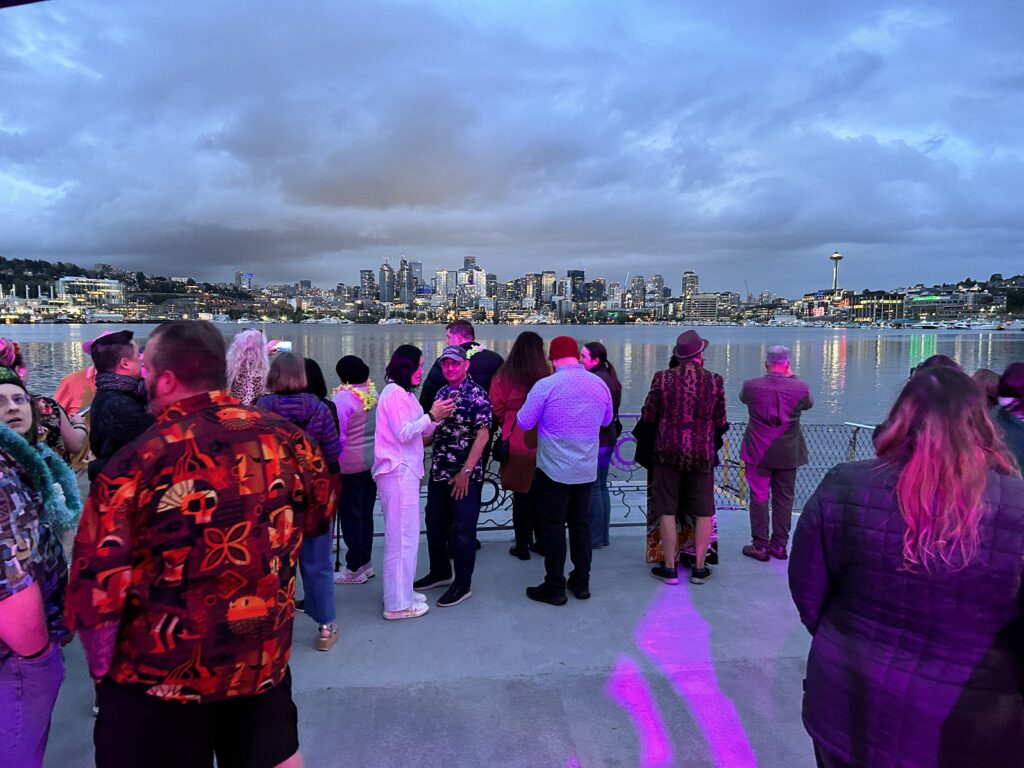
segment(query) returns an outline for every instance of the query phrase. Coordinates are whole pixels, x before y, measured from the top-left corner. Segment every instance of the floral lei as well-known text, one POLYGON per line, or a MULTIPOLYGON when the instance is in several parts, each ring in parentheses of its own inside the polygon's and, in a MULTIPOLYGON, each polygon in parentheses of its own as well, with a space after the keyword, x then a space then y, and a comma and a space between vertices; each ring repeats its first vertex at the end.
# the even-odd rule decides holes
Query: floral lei
POLYGON ((483 344, 476 343, 472 346, 466 351, 467 356, 467 360, 471 358, 480 351, 487 349, 483 344))
POLYGON ((362 389, 362 385, 351 385, 345 384, 341 385, 335 389, 334 394, 343 391, 351 392, 358 397, 361 402, 363 411, 370 411, 377 405, 377 393, 373 380, 368 380, 366 389, 362 389))

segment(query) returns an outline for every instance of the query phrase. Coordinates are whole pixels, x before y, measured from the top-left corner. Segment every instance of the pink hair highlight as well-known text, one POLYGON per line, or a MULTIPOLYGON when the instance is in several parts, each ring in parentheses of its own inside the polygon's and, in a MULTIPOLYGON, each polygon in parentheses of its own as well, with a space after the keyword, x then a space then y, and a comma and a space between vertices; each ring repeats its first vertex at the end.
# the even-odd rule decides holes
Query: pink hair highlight
POLYGON ((927 570, 938 563, 957 569, 966 567, 976 552, 979 539, 979 522, 985 511, 983 499, 990 469, 1000 474, 1019 477, 1015 463, 989 417, 983 392, 965 373, 953 369, 933 368, 920 371, 905 386, 875 440, 876 453, 882 458, 901 466, 896 492, 900 512, 906 524, 903 540, 903 554, 906 569, 921 567, 927 570))

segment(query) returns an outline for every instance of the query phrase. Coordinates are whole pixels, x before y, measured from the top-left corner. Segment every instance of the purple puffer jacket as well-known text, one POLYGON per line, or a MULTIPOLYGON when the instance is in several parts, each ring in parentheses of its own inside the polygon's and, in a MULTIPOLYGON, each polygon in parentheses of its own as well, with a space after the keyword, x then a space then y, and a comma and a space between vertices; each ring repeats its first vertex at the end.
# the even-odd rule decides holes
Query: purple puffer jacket
POLYGON ((327 404, 311 393, 286 394, 285 395, 273 394, 263 395, 256 400, 255 407, 280 415, 303 429, 306 433, 321 449, 330 471, 337 472, 339 456, 338 434, 336 424, 327 404))
POLYGON ((795 534, 789 568, 790 590, 804 624, 813 636, 804 687, 803 719, 809 734, 828 753, 857 767, 1012 766, 1024 762, 1024 622, 1022 618, 1022 574, 1024 570, 1024 481, 989 473, 977 552, 965 569, 933 566, 931 572, 901 570, 904 523, 894 499, 898 468, 877 460, 839 465, 830 471, 802 512, 795 534))

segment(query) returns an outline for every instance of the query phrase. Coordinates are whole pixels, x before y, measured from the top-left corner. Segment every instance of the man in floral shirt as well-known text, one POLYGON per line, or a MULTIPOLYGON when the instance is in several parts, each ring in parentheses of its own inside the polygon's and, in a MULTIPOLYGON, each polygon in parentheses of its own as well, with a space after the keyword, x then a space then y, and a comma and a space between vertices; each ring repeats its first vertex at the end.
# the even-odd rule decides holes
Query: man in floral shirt
POLYGON ((447 383, 436 394, 435 401, 454 400, 455 408, 451 416, 439 423, 433 434, 432 464, 425 512, 430 569, 428 574, 414 583, 414 588, 425 589, 451 585, 437 603, 439 607, 455 606, 471 596, 471 580, 475 562, 476 546, 475 536, 480 507, 483 467, 481 460, 490 435, 492 408, 486 392, 468 376, 469 362, 466 350, 456 344, 445 347, 440 358, 440 365, 447 383), (448 531, 454 531, 454 582, 448 554, 448 531))
POLYGON ((67 606, 68 624, 80 632, 92 677, 97 681, 99 714, 94 734, 97 767, 211 765, 216 754, 218 764, 268 768, 301 765, 288 666, 294 611, 295 572, 302 535, 316 532, 335 500, 323 455, 298 427, 278 416, 243 406, 226 391, 224 339, 214 326, 206 322, 175 321, 159 325, 147 343, 147 390, 156 423, 109 460, 93 485, 76 540, 67 606))

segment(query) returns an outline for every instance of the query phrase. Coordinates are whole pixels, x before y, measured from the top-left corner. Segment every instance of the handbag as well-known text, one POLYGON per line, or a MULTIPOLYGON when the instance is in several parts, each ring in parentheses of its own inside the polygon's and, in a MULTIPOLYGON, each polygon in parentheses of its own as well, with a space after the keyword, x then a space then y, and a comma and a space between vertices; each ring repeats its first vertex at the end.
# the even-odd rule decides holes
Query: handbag
POLYGON ((510 445, 512 434, 516 427, 516 422, 514 421, 508 437, 502 437, 502 430, 498 431, 492 450, 492 456, 500 465, 504 465, 509 459, 511 450, 510 445))
POLYGON ((636 442, 635 453, 635 462, 646 469, 651 469, 653 465, 653 456, 657 432, 657 424, 639 419, 631 432, 636 442))

